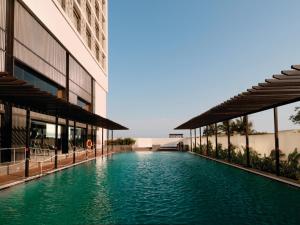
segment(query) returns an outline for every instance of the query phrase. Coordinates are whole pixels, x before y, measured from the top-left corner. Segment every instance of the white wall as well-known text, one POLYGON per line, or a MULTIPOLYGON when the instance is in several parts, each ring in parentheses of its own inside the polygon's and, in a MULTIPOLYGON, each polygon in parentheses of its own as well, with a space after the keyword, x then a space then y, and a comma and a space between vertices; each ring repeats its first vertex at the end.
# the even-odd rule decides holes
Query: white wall
MULTIPOLYGON (((249 146, 255 150, 263 156, 264 154, 268 156, 275 146, 274 135, 272 132, 267 134, 255 135, 249 135, 249 146)), ((285 131, 279 131, 279 146, 280 150, 287 155, 292 152, 296 147, 300 152, 300 130, 289 130, 285 131)), ((240 149, 245 146, 245 136, 237 135, 233 135, 235 136, 231 136, 231 143, 236 146, 240 149)), ((227 136, 223 135, 218 135, 218 143, 222 144, 223 148, 227 148, 227 136)), ((209 140, 212 144, 215 148, 215 136, 209 137, 209 140)), ((184 144, 190 145, 190 138, 184 138, 184 144)), ((206 144, 206 137, 202 137, 202 144, 206 144)), ((198 147, 200 141, 199 136, 198 136, 196 142, 198 147)), ((195 141, 194 136, 192 140, 194 146, 195 141)))

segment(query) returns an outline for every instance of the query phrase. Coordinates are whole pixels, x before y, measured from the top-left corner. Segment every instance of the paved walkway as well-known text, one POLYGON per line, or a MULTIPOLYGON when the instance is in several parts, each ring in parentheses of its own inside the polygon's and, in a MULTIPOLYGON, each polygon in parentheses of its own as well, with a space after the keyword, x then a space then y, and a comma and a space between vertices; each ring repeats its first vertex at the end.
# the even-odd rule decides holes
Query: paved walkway
MULTIPOLYGON (((58 167, 56 170, 54 163, 54 158, 48 161, 41 163, 33 161, 34 160, 30 161, 29 178, 25 178, 25 168, 24 163, 19 167, 23 168, 17 172, 10 173, 9 175, 4 175, 0 176, 0 190, 14 185, 16 184, 25 182, 32 179, 30 178, 37 178, 41 176, 50 174, 59 170, 67 168, 74 166, 73 161, 73 153, 63 155, 58 156, 58 167)), ((76 152, 75 166, 76 165, 95 159, 95 154, 94 150, 89 150, 87 151, 76 152)), ((97 157, 102 156, 102 150, 97 150, 97 157)), ((103 156, 107 156, 112 154, 116 152, 111 152, 107 153, 106 150, 103 156)))

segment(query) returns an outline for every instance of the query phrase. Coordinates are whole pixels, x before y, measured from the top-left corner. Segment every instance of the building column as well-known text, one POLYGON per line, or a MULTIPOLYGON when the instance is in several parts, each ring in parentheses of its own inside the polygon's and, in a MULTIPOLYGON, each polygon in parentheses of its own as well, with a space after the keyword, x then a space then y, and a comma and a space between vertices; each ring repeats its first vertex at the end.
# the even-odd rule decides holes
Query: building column
POLYGON ((63 154, 67 154, 69 151, 69 121, 70 120, 66 119, 66 123, 64 127, 63 132, 61 135, 62 139, 62 152, 63 154))
POLYGON ((76 161, 76 153, 75 155, 76 147, 76 121, 74 121, 73 136, 73 161, 74 165, 76 161))
POLYGON ((190 151, 193 152, 192 141, 192 130, 190 128, 190 151))
POLYGON ((86 132, 84 140, 84 147, 86 150, 87 152, 88 148, 87 146, 88 134, 88 126, 90 125, 86 124, 86 132))
POLYGON ((111 147, 113 153, 114 147, 114 142, 113 144, 114 138, 114 132, 115 131, 111 130, 111 139, 112 137, 111 142, 111 147))
POLYGON ((94 138, 94 144, 95 142, 94 147, 95 159, 97 156, 97 127, 95 127, 94 138))
POLYGON ((195 142, 194 147, 195 145, 194 149, 195 153, 196 151, 197 144, 196 146, 197 141, 196 134, 197 136, 196 131, 196 127, 194 130, 194 136, 195 134, 194 140, 195 142))
POLYGON ((29 170, 30 154, 30 109, 27 109, 26 112, 26 133, 25 150, 26 154, 25 165, 25 177, 29 177, 29 170))
POLYGON ((108 154, 109 146, 108 148, 109 144, 109 129, 106 129, 107 133, 106 147, 107 151, 107 156, 108 154))
POLYGON ((278 128, 278 114, 277 107, 275 107, 274 110, 274 130, 275 146, 275 155, 276 171, 276 175, 279 176, 280 174, 280 154, 279 145, 278 128))
POLYGON ((207 141, 206 152, 207 157, 209 154, 209 144, 208 131, 208 126, 206 126, 206 132, 207 130, 206 139, 207 141))
POLYGON ((230 120, 228 120, 227 123, 227 136, 228 150, 228 160, 230 163, 231 159, 231 144, 230 135, 231 137, 230 130, 230 120))
POLYGON ((11 76, 13 76, 14 68, 14 59, 13 55, 14 43, 14 17, 15 13, 14 12, 15 4, 15 0, 3 0, 6 1, 6 43, 5 47, 6 51, 5 56, 5 71, 11 76))
POLYGON ((199 139, 200 143, 200 150, 201 152, 202 144, 202 138, 201 134, 202 136, 201 128, 200 126, 199 131, 199 137, 200 141, 199 139))
POLYGON ((245 131, 246 145, 246 163, 247 167, 250 167, 250 153, 249 142, 249 138, 248 129, 249 131, 248 122, 248 116, 247 114, 244 118, 245 127, 245 131))
POLYGON ((216 153, 216 158, 220 157, 219 156, 218 147, 218 127, 216 122, 215 125, 215 143, 216 147, 215 145, 216 153))
POLYGON ((101 151, 102 149, 102 157, 103 157, 104 143, 104 130, 102 126, 102 141, 101 139, 102 146, 101 151))
POLYGON ((58 159, 57 157, 58 153, 58 116, 56 116, 55 125, 55 169, 57 169, 58 165, 58 161, 57 163, 58 159))

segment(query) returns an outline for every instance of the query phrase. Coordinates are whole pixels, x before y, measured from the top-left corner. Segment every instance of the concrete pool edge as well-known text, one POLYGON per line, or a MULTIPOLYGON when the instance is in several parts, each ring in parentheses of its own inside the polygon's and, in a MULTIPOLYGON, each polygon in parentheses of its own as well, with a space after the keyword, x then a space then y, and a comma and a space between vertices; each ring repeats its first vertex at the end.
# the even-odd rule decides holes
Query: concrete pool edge
POLYGON ((295 183, 291 181, 286 180, 282 178, 274 176, 275 175, 270 175, 263 172, 260 172, 250 168, 246 168, 242 166, 235 164, 234 164, 217 159, 216 159, 209 157, 193 152, 188 151, 190 152, 189 153, 194 155, 199 156, 206 159, 221 163, 229 166, 234 167, 238 169, 240 169, 247 172, 261 176, 272 180, 275 181, 289 185, 300 189, 300 184, 295 183))
POLYGON ((17 185, 22 184, 39 179, 46 176, 50 175, 54 173, 59 172, 63 170, 65 170, 90 161, 95 160, 98 158, 101 158, 105 156, 108 156, 115 153, 110 153, 112 154, 100 156, 92 158, 87 159, 76 163, 65 166, 49 171, 46 172, 42 174, 36 175, 16 181, 6 184, 0 186, 0 191, 13 187, 17 185))

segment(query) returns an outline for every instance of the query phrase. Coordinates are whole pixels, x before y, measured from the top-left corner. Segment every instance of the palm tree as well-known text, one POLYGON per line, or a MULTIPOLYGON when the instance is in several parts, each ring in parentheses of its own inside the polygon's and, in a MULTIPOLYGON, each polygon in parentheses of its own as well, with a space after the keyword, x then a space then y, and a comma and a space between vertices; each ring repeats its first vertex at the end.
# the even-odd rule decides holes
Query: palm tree
MULTIPOLYGON (((235 127, 233 127, 234 132, 238 133, 242 135, 245 135, 246 128, 246 124, 245 117, 241 117, 241 118, 235 120, 235 127)), ((248 121, 248 134, 250 134, 254 133, 253 124, 251 121, 248 121)))
POLYGON ((236 125, 234 120, 230 120, 232 121, 226 121, 222 122, 219 126, 219 130, 220 130, 227 135, 228 135, 228 128, 229 126, 229 131, 230 135, 233 135, 234 133, 234 129, 236 125))
POLYGON ((291 115, 289 119, 295 124, 300 124, 300 107, 295 107, 294 111, 297 113, 295 115, 291 115))
POLYGON ((215 125, 207 125, 209 126, 205 127, 203 131, 203 135, 204 135, 207 136, 205 135, 211 136, 215 134, 215 125))

